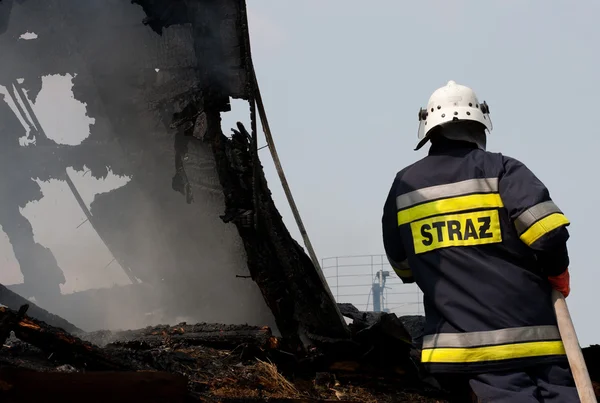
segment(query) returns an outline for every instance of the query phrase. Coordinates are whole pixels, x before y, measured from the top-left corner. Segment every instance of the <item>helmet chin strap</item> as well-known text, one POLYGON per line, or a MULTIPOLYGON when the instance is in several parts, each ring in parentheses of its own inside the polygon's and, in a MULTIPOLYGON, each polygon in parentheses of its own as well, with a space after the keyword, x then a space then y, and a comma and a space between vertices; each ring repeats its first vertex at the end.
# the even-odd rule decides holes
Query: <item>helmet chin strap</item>
POLYGON ((417 151, 421 149, 429 140, 431 136, 431 133, 428 133, 422 140, 421 139, 415 148, 414 151, 417 151))

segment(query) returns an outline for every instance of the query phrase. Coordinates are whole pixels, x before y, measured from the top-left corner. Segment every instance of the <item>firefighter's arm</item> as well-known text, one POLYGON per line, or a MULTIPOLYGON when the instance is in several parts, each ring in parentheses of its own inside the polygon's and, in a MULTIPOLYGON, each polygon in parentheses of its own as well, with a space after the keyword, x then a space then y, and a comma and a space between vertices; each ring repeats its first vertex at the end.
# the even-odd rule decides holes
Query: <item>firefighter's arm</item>
POLYGON ((404 249, 398 225, 396 204, 394 186, 392 186, 385 203, 382 220, 382 229, 384 248, 389 262, 392 267, 403 283, 414 283, 413 275, 408 263, 407 257, 404 249))
POLYGON ((552 200, 548 189, 524 164, 512 158, 504 157, 504 171, 499 180, 499 189, 500 195, 521 240, 534 251, 540 266, 551 281, 559 279, 563 286, 568 279, 569 257, 567 247, 569 220, 552 200))

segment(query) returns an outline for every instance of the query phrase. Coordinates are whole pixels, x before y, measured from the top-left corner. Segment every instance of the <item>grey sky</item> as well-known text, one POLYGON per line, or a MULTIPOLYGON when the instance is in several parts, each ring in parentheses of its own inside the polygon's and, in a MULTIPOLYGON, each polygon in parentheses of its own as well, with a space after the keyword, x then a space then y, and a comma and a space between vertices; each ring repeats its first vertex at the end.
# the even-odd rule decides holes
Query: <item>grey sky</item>
MULTIPOLYGON (((571 220, 572 294, 568 300, 582 344, 600 342, 594 320, 588 320, 598 299, 595 292, 599 277, 594 251, 596 216, 593 211, 600 194, 590 184, 596 183, 594 160, 598 139, 588 116, 595 104, 591 102, 600 89, 600 60, 595 50, 600 31, 595 20, 600 13, 600 2, 583 0, 576 2, 520 1, 485 2, 448 0, 413 2, 379 0, 368 5, 358 0, 298 1, 248 0, 253 57, 278 152, 318 257, 383 253, 379 223, 383 204, 395 172, 425 155, 427 150, 412 151, 416 143, 418 109, 425 104, 431 92, 451 79, 469 86, 490 105, 494 128, 487 148, 523 160, 549 188, 554 199, 571 220)), ((43 209, 32 204, 23 213, 34 222, 37 240, 52 248, 64 271, 78 266, 84 256, 104 267, 112 259, 88 224, 75 228, 86 219, 79 213, 72 215, 60 234, 43 217, 43 209), (63 245, 52 245, 53 240, 59 240, 63 245)), ((266 148, 261 155, 277 206, 296 240, 301 240, 266 148)), ((96 193, 109 190, 81 173, 70 172, 88 204, 96 193)), ((54 208, 75 211, 75 201, 70 207, 59 200, 71 200, 67 188, 42 186, 54 195, 37 203, 55 203, 54 208)), ((0 263, 4 262, 3 275, 19 280, 6 239, 0 235, 0 263)), ((238 119, 247 123, 247 105, 234 102, 234 111, 226 116, 224 130, 238 119)), ((116 267, 113 276, 95 277, 91 266, 86 283, 116 281, 121 275, 116 267)), ((51 108, 46 110, 46 127, 60 127, 61 122, 51 108)), ((71 282, 62 292, 89 287, 71 282)), ((117 178, 113 180, 121 187, 127 179, 117 178)))
MULTIPOLYGON (((600 225, 595 211, 600 194, 593 184, 597 182, 595 163, 598 148, 597 129, 590 122, 600 85, 600 58, 597 54, 599 1, 503 1, 494 2, 445 0, 416 2, 384 0, 368 3, 354 0, 298 1, 248 0, 254 62, 279 154, 297 203, 314 246, 319 257, 383 253, 379 223, 383 204, 395 172, 425 155, 427 148, 415 153, 418 108, 425 105, 431 92, 451 79, 474 88, 480 99, 489 102, 494 126, 487 148, 520 159, 549 187, 552 197, 572 221, 570 242, 572 291, 568 301, 582 345, 600 341, 593 308, 600 300, 596 291, 600 278, 596 254, 596 225, 600 225)), ((277 204, 295 238, 300 239, 266 148, 261 154, 277 204)))

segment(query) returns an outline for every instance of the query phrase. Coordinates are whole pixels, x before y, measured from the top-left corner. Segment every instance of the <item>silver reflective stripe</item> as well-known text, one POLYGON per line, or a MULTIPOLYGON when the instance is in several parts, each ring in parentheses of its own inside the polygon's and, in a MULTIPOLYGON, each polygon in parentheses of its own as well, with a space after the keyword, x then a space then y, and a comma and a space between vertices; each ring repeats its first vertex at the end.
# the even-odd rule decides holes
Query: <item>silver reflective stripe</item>
POLYGON ((454 183, 434 186, 416 190, 397 197, 396 202, 398 210, 402 210, 417 204, 438 199, 458 196, 475 193, 487 193, 498 192, 498 178, 485 178, 481 179, 472 179, 454 183))
POLYGON ((492 331, 488 331, 464 333, 444 333, 425 336, 423 342, 423 348, 464 348, 484 346, 510 344, 515 343, 537 341, 560 340, 560 334, 557 326, 531 326, 527 327, 510 328, 492 331))
POLYGON ((514 224, 517 231, 520 235, 524 232, 536 222, 545 217, 551 214, 556 213, 563 213, 552 200, 540 203, 528 209, 519 215, 516 219, 514 224))

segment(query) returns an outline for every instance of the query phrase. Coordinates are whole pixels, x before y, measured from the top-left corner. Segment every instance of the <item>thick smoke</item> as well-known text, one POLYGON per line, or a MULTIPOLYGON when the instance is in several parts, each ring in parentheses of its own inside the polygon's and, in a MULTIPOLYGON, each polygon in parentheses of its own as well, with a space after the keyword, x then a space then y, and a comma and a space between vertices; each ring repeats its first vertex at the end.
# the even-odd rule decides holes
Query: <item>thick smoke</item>
MULTIPOLYGON (((10 239, 25 282, 12 288, 86 330, 105 328, 131 328, 158 323, 173 323, 181 320, 274 325, 272 317, 255 283, 248 279, 243 245, 233 225, 223 223, 219 217, 224 211, 223 195, 210 148, 196 137, 183 134, 201 130, 202 114, 190 117, 186 105, 243 94, 243 70, 226 64, 241 48, 234 46, 234 19, 219 25, 225 7, 229 16, 243 1, 145 2, 144 7, 121 0, 30 0, 0 3, 0 48, 4 57, 0 67, 0 84, 35 106, 49 76, 72 77, 73 97, 86 107, 87 116, 62 115, 55 118, 72 122, 69 128, 82 126, 76 119, 88 119, 89 133, 79 144, 66 141, 59 145, 33 109, 16 112, 0 99, 0 165, 0 224, 10 239), (84 250, 54 237, 51 248, 46 247, 51 227, 39 235, 35 223, 50 219, 57 227, 70 222, 63 214, 76 214, 90 228, 97 246, 84 250), (39 182, 59 181, 74 206, 69 213, 47 202, 48 208, 28 220, 20 209, 31 203, 44 201, 39 182), (64 284, 89 276, 96 277, 99 286, 68 293, 64 284), (53 252, 59 248, 70 257, 70 271, 63 268, 53 252), (106 182, 124 177, 114 190, 106 191, 106 182), (34 40, 19 39, 26 31, 38 35, 34 40), (90 184, 82 179, 84 175, 101 180, 90 184), (171 22, 163 25, 153 13, 162 16, 171 22), (203 15, 204 25, 189 15, 203 15), (114 283, 127 284, 109 288, 103 284, 114 283), (173 122, 173 116, 182 116, 182 122, 173 122), (194 3, 194 10, 187 10, 186 3, 194 3), (20 139, 31 139, 25 147, 20 139)), ((69 232, 63 228, 55 234, 69 232)))

